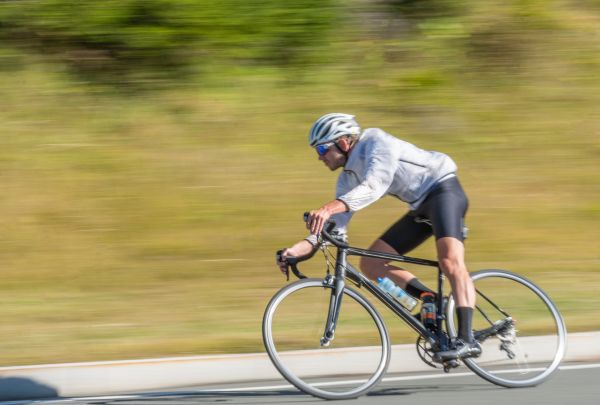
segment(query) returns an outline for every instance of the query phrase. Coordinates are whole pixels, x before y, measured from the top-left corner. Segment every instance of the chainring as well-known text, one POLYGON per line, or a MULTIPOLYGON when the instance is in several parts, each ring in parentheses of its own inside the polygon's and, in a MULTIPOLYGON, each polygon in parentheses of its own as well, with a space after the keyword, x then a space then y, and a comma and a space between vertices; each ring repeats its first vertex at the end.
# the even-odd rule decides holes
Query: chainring
POLYGON ((442 368, 442 365, 434 362, 433 360, 434 352, 432 347, 430 343, 425 340, 422 336, 419 336, 416 342, 416 346, 417 352, 422 361, 426 364, 433 368, 437 369, 442 368))

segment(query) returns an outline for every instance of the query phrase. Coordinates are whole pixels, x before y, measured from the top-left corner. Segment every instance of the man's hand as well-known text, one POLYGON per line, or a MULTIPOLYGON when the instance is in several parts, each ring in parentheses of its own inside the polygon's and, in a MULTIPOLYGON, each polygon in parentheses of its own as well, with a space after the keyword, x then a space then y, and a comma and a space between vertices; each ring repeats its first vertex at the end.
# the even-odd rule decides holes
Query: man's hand
POLYGON ((322 207, 314 211, 310 211, 309 216, 307 223, 307 229, 310 229, 311 234, 316 235, 320 234, 326 223, 330 217, 334 214, 348 211, 347 210, 347 207, 342 201, 338 200, 333 200, 322 207))
POLYGON ((309 242, 305 240, 301 240, 293 246, 289 248, 283 249, 280 254, 276 258, 276 263, 282 273, 286 276, 288 275, 287 257, 300 257, 305 256, 313 252, 313 246, 309 242))

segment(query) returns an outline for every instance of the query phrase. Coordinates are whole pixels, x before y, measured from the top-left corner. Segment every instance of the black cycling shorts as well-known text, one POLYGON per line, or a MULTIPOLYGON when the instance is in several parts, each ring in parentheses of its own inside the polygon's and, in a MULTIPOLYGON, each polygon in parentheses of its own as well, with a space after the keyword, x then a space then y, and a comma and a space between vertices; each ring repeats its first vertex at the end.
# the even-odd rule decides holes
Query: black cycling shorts
POLYGON ((463 242, 466 237, 465 232, 464 220, 468 207, 468 200, 457 178, 454 177, 444 181, 435 187, 417 209, 408 213, 386 231, 380 238, 395 249, 400 255, 404 255, 418 246, 431 236, 435 235, 436 240, 445 237, 453 237, 463 242))

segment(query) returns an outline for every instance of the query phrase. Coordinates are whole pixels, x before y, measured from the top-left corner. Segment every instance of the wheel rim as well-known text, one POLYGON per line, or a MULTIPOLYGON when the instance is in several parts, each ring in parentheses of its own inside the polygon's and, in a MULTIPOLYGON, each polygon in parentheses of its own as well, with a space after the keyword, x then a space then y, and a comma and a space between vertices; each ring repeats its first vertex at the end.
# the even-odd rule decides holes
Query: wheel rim
POLYGON ((303 391, 322 398, 331 399, 353 398, 362 395, 377 383, 387 368, 389 360, 390 343, 385 327, 377 313, 368 302, 353 290, 346 288, 342 303, 342 308, 335 338, 329 347, 325 348, 320 347, 319 340, 323 333, 331 288, 322 285, 322 280, 303 280, 290 285, 277 294, 268 305, 263 322, 263 333, 266 349, 275 366, 288 381, 303 391))
MULTIPOLYGON (((565 353, 566 345, 566 330, 562 317, 549 297, 536 285, 524 277, 501 270, 487 270, 471 274, 476 289, 495 302, 516 320, 515 324, 503 328, 504 336, 491 337, 482 342, 483 352, 480 358, 465 359, 465 364, 478 375, 496 384, 508 387, 519 387, 532 386, 540 383, 556 370, 565 353)), ((506 318, 478 294, 477 304, 492 321, 506 318)), ((457 329, 454 314, 455 301, 451 298, 447 310, 447 323, 449 334, 455 337, 457 329)), ((489 323, 476 308, 473 317, 473 329, 477 331, 488 327, 489 323)))

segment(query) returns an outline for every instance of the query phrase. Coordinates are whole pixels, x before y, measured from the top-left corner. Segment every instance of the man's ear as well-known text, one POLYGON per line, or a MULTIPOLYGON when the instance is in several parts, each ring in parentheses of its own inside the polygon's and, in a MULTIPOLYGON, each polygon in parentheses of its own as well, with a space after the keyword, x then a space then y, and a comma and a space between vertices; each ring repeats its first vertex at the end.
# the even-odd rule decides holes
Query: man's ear
POLYGON ((350 138, 346 137, 341 137, 338 141, 337 143, 339 147, 342 151, 347 152, 350 150, 351 145, 350 138))

